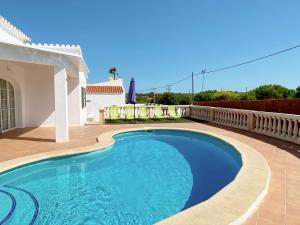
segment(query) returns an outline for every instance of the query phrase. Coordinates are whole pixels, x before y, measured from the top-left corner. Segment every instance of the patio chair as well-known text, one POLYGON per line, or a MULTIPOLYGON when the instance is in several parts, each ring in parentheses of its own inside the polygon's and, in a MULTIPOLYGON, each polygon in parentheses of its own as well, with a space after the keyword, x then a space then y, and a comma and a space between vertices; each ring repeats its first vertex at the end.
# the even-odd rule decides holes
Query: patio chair
POLYGON ((138 110, 139 114, 139 118, 141 119, 145 119, 150 118, 148 116, 147 107, 144 105, 140 106, 139 107, 139 112, 138 110))
POLYGON ((179 118, 181 117, 178 115, 177 115, 175 106, 173 105, 169 105, 168 108, 168 117, 172 119, 179 118))
POLYGON ((164 118, 163 113, 161 106, 157 105, 155 105, 154 108, 154 118, 157 119, 164 118))
POLYGON ((111 120, 115 120, 119 119, 119 113, 118 111, 119 107, 114 105, 112 106, 110 106, 109 111, 109 119, 111 120))
POLYGON ((126 105, 125 108, 125 119, 131 120, 134 119, 134 107, 131 105, 126 105))

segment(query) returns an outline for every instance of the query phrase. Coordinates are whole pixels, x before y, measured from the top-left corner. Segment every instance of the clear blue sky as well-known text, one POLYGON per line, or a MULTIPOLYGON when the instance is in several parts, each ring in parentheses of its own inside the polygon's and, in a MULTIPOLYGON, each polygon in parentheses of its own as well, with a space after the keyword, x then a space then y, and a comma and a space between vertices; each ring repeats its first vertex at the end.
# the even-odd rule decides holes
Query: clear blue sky
MULTIPOLYGON (((90 72, 88 82, 97 82, 107 80, 109 67, 116 66, 120 74, 124 77, 127 89, 131 77, 135 77, 137 90, 168 84, 178 80, 194 71, 199 73, 204 67, 208 70, 237 63, 289 47, 300 44, 300 0, 285 1, 273 0, 231 1, 201 0, 186 1, 178 0, 98 0, 50 0, 46 1, 30 0, 23 1, 15 0, 1 1, 0 13, 32 38, 32 42, 76 44, 81 45, 90 72)), ((228 71, 207 75, 204 89, 227 89, 239 91, 250 89, 262 84, 275 83, 294 88, 300 84, 300 48, 275 57, 228 71)), ((191 79, 171 88, 175 91, 188 92, 191 88, 191 79)), ((195 88, 198 92, 201 87, 201 80, 198 76, 195 80, 195 88)))

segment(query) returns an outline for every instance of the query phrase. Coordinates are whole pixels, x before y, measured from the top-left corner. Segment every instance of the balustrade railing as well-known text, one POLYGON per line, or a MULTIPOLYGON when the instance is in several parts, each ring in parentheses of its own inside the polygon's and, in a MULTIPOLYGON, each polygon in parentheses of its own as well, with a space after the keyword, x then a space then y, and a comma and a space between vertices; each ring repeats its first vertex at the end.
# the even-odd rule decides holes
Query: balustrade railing
POLYGON ((264 112, 247 110, 234 109, 213 107, 201 106, 191 106, 191 112, 190 116, 195 119, 197 119, 211 122, 250 131, 266 135, 280 139, 295 143, 300 144, 300 115, 295 115, 279 113, 264 112))
MULTIPOLYGON (((203 106, 175 105, 175 116, 173 107, 173 113, 169 112, 170 107, 165 105, 161 105, 159 110, 162 117, 169 118, 171 114, 176 117, 189 117, 200 120, 206 121, 250 131, 266 135, 291 142, 300 144, 300 115, 296 115, 277 113, 266 112, 246 110, 225 108, 203 106)), ((146 107, 147 114, 146 118, 155 118, 155 110, 159 107, 150 105, 146 107)), ((118 119, 126 119, 126 106, 117 106, 118 119)), ((111 107, 105 107, 104 114, 105 119, 111 119, 110 111, 111 107)), ((135 111, 136 118, 140 118, 140 106, 136 104, 135 111)))
MULTIPOLYGON (((175 107, 175 111, 176 117, 189 117, 190 113, 190 106, 188 105, 176 105, 175 107)), ((155 118, 155 106, 151 105, 147 106, 146 105, 147 113, 147 118, 155 118)), ((126 119, 125 106, 117 106, 118 110, 118 118, 121 119, 126 119)), ((168 118, 170 114, 169 113, 169 109, 167 105, 161 105, 160 108, 162 117, 164 117, 168 118)), ((110 119, 110 113, 111 107, 104 107, 104 115, 105 119, 110 119)), ((136 118, 139 118, 140 116, 140 107, 137 105, 135 108, 135 112, 136 118)))

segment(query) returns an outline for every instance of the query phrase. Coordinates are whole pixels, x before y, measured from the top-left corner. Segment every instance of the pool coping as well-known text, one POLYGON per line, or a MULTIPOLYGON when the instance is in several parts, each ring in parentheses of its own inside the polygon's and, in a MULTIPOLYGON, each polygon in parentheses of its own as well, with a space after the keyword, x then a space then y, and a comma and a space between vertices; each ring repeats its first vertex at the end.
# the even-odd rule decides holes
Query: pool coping
POLYGON ((0 163, 0 173, 2 173, 18 167, 38 161, 52 158, 75 155, 104 149, 114 144, 114 140, 113 136, 124 132, 148 130, 174 130, 191 131, 210 135, 233 146, 241 155, 243 164, 235 179, 209 199, 194 206, 156 223, 156 225, 198 225, 205 224, 224 225, 232 225, 241 224, 247 220, 254 212, 263 200, 268 191, 270 176, 270 169, 265 159, 259 153, 249 146, 232 138, 211 132, 198 129, 162 127, 155 127, 147 126, 147 127, 123 129, 104 132, 97 137, 97 143, 89 146, 69 149, 59 150, 35 154, 6 161, 0 163))

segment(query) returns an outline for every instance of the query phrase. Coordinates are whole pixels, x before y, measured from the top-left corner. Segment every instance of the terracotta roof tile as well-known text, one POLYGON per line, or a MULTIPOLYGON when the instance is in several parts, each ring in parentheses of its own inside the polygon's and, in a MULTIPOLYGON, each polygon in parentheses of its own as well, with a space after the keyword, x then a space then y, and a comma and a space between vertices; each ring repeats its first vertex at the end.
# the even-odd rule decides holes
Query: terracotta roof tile
POLYGON ((122 86, 87 86, 86 88, 86 92, 89 93, 123 93, 123 89, 122 86))

